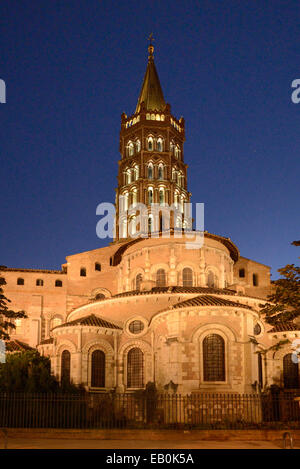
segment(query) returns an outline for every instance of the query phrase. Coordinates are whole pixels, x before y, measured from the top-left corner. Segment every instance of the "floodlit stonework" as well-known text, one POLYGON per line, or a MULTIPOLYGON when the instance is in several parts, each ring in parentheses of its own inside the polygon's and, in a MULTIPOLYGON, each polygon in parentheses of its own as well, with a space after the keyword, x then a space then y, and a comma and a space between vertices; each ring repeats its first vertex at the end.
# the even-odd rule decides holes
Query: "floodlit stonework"
MULTIPOLYGON (((230 239, 205 232, 202 248, 186 249, 186 234, 176 238, 182 227, 182 217, 171 219, 169 239, 161 236, 134 239, 128 238, 128 220, 125 215, 116 229, 114 242, 106 247, 68 256, 60 271, 1 267, 1 272, 7 283, 4 294, 12 300, 12 308, 26 311, 28 318, 17 321, 12 340, 37 348, 42 354, 50 355, 54 374, 84 385, 90 390, 126 392, 145 387, 148 381, 154 382, 161 391, 186 393, 197 392, 252 392, 263 386, 283 383, 283 359, 291 352, 289 344, 277 354, 264 352, 281 337, 297 338, 300 332, 290 326, 274 329, 263 322, 259 315, 259 306, 271 291, 269 267, 241 256, 237 247, 230 239)), ((165 103, 154 62, 152 45, 150 45, 147 69, 135 114, 128 118, 124 113, 121 118, 119 175, 116 193, 116 212, 119 216, 119 196, 123 196, 128 206, 140 202, 150 207, 152 203, 175 205, 182 208, 191 196, 187 189, 187 166, 184 162, 184 119, 176 119, 171 113, 170 105, 165 103)))

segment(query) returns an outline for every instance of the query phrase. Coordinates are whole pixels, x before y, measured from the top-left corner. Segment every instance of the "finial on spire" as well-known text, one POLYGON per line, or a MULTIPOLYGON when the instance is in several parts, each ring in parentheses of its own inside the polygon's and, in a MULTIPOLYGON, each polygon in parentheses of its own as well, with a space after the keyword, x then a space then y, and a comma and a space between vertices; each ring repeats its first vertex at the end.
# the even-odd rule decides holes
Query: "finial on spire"
POLYGON ((148 59, 149 60, 153 60, 154 54, 153 56, 154 48, 153 43, 154 39, 153 37, 153 33, 150 34, 148 39, 150 43, 148 49, 149 54, 148 59))

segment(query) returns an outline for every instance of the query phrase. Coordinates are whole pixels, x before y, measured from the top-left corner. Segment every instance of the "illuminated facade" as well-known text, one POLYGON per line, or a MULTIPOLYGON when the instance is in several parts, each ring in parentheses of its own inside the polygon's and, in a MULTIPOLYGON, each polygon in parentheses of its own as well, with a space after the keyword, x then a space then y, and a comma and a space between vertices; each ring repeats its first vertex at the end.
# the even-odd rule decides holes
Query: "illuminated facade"
MULTIPOLYGON (((116 226, 114 242, 106 247, 68 256, 60 271, 1 267, 1 273, 8 282, 4 292, 12 301, 13 309, 24 309, 29 317, 18 321, 13 339, 37 348, 42 353, 51 357, 52 369, 57 376, 84 384, 89 390, 127 392, 144 387, 148 381, 154 381, 161 391, 173 389, 180 393, 203 392, 251 392, 258 387, 283 382, 288 373, 284 367, 289 350, 285 349, 275 355, 264 352, 284 334, 292 339, 299 334, 294 326, 272 329, 259 318, 259 304, 270 292, 270 268, 241 256, 235 244, 228 238, 204 232, 204 246, 192 249, 186 247, 187 235, 175 236, 184 224, 183 203, 191 201, 187 186, 187 166, 184 161, 185 123, 183 118, 177 119, 172 115, 170 105, 165 102, 154 61, 154 46, 150 43, 147 69, 135 112, 132 116, 121 115, 120 152, 116 206, 117 220, 120 214, 119 197, 122 196, 126 208, 142 202, 149 210, 152 203, 156 203, 163 209, 172 203, 178 210, 170 222, 168 238, 161 235, 165 228, 159 224, 156 228, 161 236, 131 239, 128 233, 129 219, 126 214, 116 226)), ((153 231, 153 222, 149 213, 147 231, 153 231)))

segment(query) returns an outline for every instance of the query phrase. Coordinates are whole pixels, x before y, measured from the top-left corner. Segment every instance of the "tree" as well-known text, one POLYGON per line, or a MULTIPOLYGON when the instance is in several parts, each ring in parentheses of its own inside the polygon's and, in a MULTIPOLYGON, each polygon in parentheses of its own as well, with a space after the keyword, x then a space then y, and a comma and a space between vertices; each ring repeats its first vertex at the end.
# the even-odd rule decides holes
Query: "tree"
POLYGON ((30 392, 28 393, 58 392, 75 393, 84 392, 83 386, 75 386, 73 383, 61 384, 59 382, 51 372, 51 365, 49 357, 41 356, 37 350, 28 350, 30 351, 11 353, 6 355, 6 362, 0 365, 0 392, 30 392))
POLYGON ((6 282, 4 278, 0 276, 0 339, 5 340, 9 340, 10 337, 9 332, 10 329, 15 328, 14 319, 23 318, 27 317, 24 311, 15 312, 15 311, 9 309, 7 305, 10 301, 4 294, 2 286, 6 285, 6 282))
MULTIPOLYGON (((300 268, 294 264, 289 264, 284 267, 277 270, 283 278, 274 281, 275 291, 267 298, 269 302, 261 306, 261 312, 265 317, 265 319, 268 323, 273 325, 284 322, 291 321, 300 316, 300 268)), ((296 246, 300 246, 300 241, 294 241, 292 244, 296 246)))
POLYGON ((51 375, 50 360, 46 357, 41 356, 38 351, 32 350, 29 351, 6 354, 6 362, 0 365, 0 392, 47 392, 55 391, 58 387, 58 383, 55 378, 51 375))

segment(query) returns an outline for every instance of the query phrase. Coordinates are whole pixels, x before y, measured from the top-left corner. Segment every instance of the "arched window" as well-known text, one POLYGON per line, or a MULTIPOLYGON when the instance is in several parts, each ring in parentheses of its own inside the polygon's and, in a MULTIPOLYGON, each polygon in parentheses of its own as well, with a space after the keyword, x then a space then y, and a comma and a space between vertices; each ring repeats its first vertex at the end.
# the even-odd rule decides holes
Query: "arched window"
POLYGON ((164 189, 160 188, 162 189, 159 189, 159 203, 160 205, 164 204, 164 189))
POLYGON ((163 150, 163 142, 162 138, 158 138, 157 141, 157 150, 160 152, 164 151, 163 150))
POLYGON ((44 285, 44 281, 41 279, 37 279, 36 282, 36 286, 43 286, 44 285))
POLYGON ((134 182, 136 178, 135 177, 135 170, 133 169, 130 170, 131 178, 131 182, 134 182))
POLYGON ((122 222, 122 226, 121 224, 122 230, 122 236, 120 237, 124 238, 127 238, 127 221, 125 218, 122 222))
POLYGON ((211 288, 217 288, 218 286, 218 277, 211 271, 209 271, 207 275, 207 286, 211 288))
POLYGON ((96 300, 100 300, 105 299, 105 295, 103 293, 100 293, 96 294, 95 298, 96 300))
POLYGON ((153 165, 150 163, 148 166, 148 179, 153 179, 153 165))
POLYGON ((193 272, 191 268, 186 268, 188 267, 184 268, 182 272, 182 276, 183 286, 189 287, 187 286, 193 286, 193 272))
POLYGON ((148 218, 148 233, 151 233, 153 228, 153 218, 151 214, 148 218))
POLYGON ((132 142, 129 142, 128 145, 128 154, 129 156, 133 156, 134 152, 134 146, 132 142))
POLYGON ((294 363, 292 360, 292 354, 290 353, 283 357, 283 374, 284 388, 289 389, 295 389, 299 388, 299 378, 298 363, 294 363))
POLYGON ((136 140, 136 150, 138 154, 141 150, 141 144, 140 140, 136 140))
POLYGON ((156 286, 162 287, 166 286, 166 274, 164 269, 158 269, 156 273, 156 286))
POLYGON ((137 203, 137 192, 136 188, 134 188, 132 194, 132 206, 135 207, 137 203))
POLYGON ((91 359, 91 387, 105 387, 105 354, 103 351, 99 350, 95 350, 92 354, 91 359))
POLYGON ((55 287, 62 287, 62 281, 60 280, 56 280, 55 283, 55 287))
POLYGON ((244 278, 245 276, 245 270, 246 269, 243 268, 239 269, 239 276, 240 278, 244 278))
POLYGON ((257 274, 253 274, 253 286, 258 286, 258 275, 257 274))
POLYGON ((148 203, 149 205, 153 203, 153 191, 150 187, 148 190, 148 203))
POLYGON ((174 204, 177 209, 178 206, 179 194, 176 192, 174 194, 174 204))
POLYGON ((125 192, 121 195, 120 200, 120 208, 122 212, 128 210, 128 202, 129 196, 128 192, 125 192))
POLYGON ((142 279, 142 275, 140 274, 139 273, 136 277, 136 290, 140 290, 142 279))
POLYGON ((142 388, 144 385, 144 358, 143 353, 140 349, 135 347, 130 350, 127 355, 127 388, 142 388))
POLYGON ((225 381, 225 346, 223 338, 219 335, 215 334, 209 334, 203 341, 203 377, 204 381, 225 381))
POLYGON ((17 285, 24 285, 24 279, 22 278, 18 278, 17 281, 17 285))
POLYGON ((139 166, 137 165, 134 166, 135 179, 136 181, 139 177, 139 166))
POLYGON ((176 228, 182 228, 182 218, 181 216, 177 216, 176 219, 176 228))
POLYGON ((95 271, 101 271, 101 264, 96 262, 95 265, 95 271))
POLYGON ((81 268, 80 271, 80 276, 85 277, 86 277, 86 268, 81 268))
POLYGON ((153 151, 153 139, 154 138, 150 137, 148 139, 148 151, 153 151))
POLYGON ((163 165, 159 165, 158 170, 158 179, 162 180, 163 178, 164 180, 164 169, 163 165))
POLYGON ((71 360, 71 356, 69 351, 68 350, 64 350, 62 353, 61 358, 61 382, 65 383, 66 384, 70 383, 70 376, 71 360))

